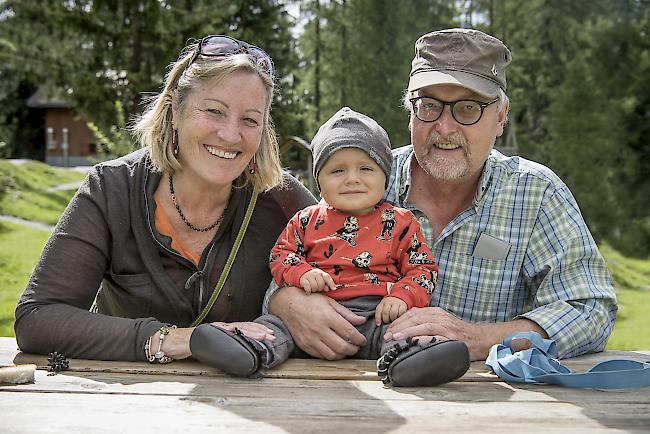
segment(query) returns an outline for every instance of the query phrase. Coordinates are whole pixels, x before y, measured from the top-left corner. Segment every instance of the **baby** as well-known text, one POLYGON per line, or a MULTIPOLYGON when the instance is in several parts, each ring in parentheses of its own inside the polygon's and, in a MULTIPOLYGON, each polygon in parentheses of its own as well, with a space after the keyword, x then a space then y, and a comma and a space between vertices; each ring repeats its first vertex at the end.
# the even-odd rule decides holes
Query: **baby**
MULTIPOLYGON (((321 127, 312 141, 313 171, 322 199, 320 203, 299 211, 288 223, 270 254, 271 271, 277 285, 301 287, 306 293, 323 292, 357 314, 369 319, 357 329, 364 334, 368 343, 354 357, 375 359, 381 357, 378 364, 379 375, 387 381, 400 375, 395 370, 400 356, 402 361, 426 349, 433 355, 451 349, 465 356, 466 346, 459 341, 434 342, 422 347, 412 340, 399 343, 383 341, 387 325, 412 307, 427 307, 436 283, 438 270, 415 217, 409 210, 393 206, 383 201, 392 163, 390 142, 384 129, 372 119, 347 107, 340 110, 321 127)), ((233 361, 241 362, 240 358, 229 359, 208 353, 208 363, 234 375, 252 375, 261 367, 270 368, 282 363, 291 355, 304 355, 295 345, 289 331, 278 317, 266 315, 254 320, 274 330, 275 340, 260 342, 207 325, 206 335, 220 335, 236 347, 242 345, 249 347, 247 354, 256 354, 259 360, 253 363, 248 355, 248 365, 255 365, 254 372, 241 372, 233 361), (223 360, 215 365, 214 358, 223 360)), ((434 378, 440 379, 440 369, 424 356, 417 369, 421 372, 415 380, 415 385, 427 385, 434 378)), ((467 362, 457 369, 444 369, 444 383, 465 373, 467 362)), ((413 362, 405 364, 405 369, 411 371, 413 362)), ((220 352, 224 349, 214 346, 212 352, 220 352)))

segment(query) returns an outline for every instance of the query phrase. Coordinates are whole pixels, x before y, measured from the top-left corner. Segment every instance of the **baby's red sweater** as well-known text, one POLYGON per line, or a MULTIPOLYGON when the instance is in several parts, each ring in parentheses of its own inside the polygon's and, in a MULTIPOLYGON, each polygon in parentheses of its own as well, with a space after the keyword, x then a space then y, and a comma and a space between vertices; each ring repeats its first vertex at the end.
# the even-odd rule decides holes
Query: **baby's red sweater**
POLYGON ((317 204, 298 212, 288 223, 271 252, 270 261, 271 271, 277 284, 300 287, 300 276, 313 268, 319 268, 330 274, 337 286, 336 290, 323 293, 337 300, 345 300, 368 295, 391 296, 402 299, 410 307, 426 307, 436 283, 438 269, 414 215, 408 210, 384 203, 368 214, 356 216, 338 212, 322 200, 317 204))

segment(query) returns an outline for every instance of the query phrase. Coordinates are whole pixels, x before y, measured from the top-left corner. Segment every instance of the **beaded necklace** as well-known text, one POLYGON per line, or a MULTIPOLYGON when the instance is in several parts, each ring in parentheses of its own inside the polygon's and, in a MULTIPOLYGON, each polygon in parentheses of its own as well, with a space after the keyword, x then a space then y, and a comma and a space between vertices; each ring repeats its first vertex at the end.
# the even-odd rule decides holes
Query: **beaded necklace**
MULTIPOLYGON (((222 213, 218 219, 211 225, 207 227, 201 228, 195 226, 187 220, 182 211, 177 201, 174 190, 173 181, 173 177, 170 173, 169 178, 169 187, 171 195, 172 201, 178 213, 182 220, 188 227, 194 231, 199 232, 205 232, 209 231, 213 229, 220 224, 224 217, 227 207, 225 207, 222 213)), ((229 197, 228 204, 230 200, 229 197)), ((232 195, 232 189, 231 192, 232 195)))

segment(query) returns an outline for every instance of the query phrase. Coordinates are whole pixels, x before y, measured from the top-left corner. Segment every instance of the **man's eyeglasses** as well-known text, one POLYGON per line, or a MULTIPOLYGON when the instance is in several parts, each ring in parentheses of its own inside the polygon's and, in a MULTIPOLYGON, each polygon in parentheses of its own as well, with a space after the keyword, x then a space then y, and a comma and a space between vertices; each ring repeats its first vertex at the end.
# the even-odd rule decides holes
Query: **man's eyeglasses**
POLYGON ((410 99, 415 116, 420 120, 424 122, 433 122, 437 120, 441 117, 446 105, 450 106, 452 117, 460 124, 466 126, 476 124, 481 118, 486 107, 498 101, 498 98, 490 102, 482 102, 474 100, 470 100, 442 101, 432 97, 425 96, 421 96, 410 99))
POLYGON ((232 55, 245 53, 266 73, 273 77, 275 74, 273 63, 269 55, 261 49, 244 41, 240 41, 231 37, 223 35, 208 35, 201 39, 197 49, 188 66, 195 62, 199 55, 210 57, 227 57, 232 55))

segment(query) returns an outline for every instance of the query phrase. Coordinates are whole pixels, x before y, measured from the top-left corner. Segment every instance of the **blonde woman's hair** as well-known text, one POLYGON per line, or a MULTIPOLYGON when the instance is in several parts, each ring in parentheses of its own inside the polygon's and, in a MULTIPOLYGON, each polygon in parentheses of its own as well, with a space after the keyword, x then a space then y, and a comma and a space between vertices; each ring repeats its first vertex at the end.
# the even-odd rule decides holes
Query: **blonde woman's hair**
POLYGON ((180 112, 191 93, 197 90, 204 82, 219 82, 229 75, 239 71, 248 71, 257 73, 265 86, 267 97, 263 123, 263 130, 260 145, 255 155, 256 165, 256 174, 250 174, 246 168, 240 178, 240 185, 249 183, 259 191, 265 191, 282 184, 282 173, 277 138, 270 115, 270 109, 274 92, 274 82, 272 77, 266 73, 246 54, 238 54, 222 57, 199 56, 192 62, 198 43, 192 43, 184 48, 178 60, 170 64, 168 72, 165 77, 163 90, 157 95, 150 98, 144 113, 131 125, 131 130, 141 147, 149 149, 154 170, 172 174, 181 168, 181 164, 173 154, 171 143, 177 139, 172 123, 173 114, 172 101, 175 92, 179 111, 180 112))

